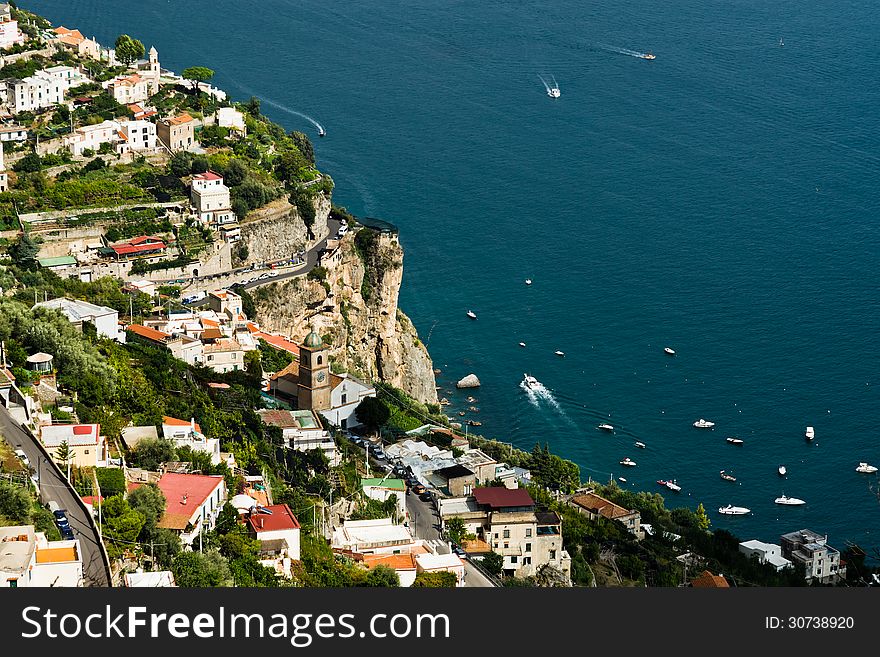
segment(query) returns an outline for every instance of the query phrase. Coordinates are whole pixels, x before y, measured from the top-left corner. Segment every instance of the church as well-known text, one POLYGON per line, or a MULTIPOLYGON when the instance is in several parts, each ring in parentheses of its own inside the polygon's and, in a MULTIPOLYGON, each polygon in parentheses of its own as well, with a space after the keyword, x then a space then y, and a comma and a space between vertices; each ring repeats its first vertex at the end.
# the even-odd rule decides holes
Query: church
POLYGON ((355 415, 355 409, 364 398, 377 396, 375 387, 348 374, 335 374, 331 372, 328 351, 321 338, 313 329, 306 337, 300 348, 299 359, 270 377, 269 392, 280 400, 288 402, 301 410, 314 410, 330 423, 342 429, 352 428, 360 424, 355 415))

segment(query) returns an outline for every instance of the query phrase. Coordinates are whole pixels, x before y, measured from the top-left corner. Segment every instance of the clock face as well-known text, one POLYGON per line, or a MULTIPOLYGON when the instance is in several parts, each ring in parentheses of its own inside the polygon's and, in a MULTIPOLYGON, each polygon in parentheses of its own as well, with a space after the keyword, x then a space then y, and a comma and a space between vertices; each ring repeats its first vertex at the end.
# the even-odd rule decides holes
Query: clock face
POLYGON ((316 380, 319 382, 323 382, 325 378, 325 373, 323 372, 319 372, 316 377, 316 380))

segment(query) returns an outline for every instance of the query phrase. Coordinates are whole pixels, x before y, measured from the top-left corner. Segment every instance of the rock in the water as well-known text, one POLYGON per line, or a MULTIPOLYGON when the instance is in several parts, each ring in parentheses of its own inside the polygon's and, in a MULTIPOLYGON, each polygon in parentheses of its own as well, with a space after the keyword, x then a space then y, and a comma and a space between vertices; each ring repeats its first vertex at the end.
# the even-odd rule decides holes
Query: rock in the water
POLYGON ((475 388, 481 385, 479 380, 475 374, 469 374, 457 382, 457 388, 475 388))

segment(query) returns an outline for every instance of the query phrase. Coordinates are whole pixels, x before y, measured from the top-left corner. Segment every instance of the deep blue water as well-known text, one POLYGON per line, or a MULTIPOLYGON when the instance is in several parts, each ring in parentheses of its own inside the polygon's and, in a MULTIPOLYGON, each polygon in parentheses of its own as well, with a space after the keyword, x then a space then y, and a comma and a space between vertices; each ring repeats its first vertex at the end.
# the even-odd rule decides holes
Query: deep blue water
MULTIPOLYGON (((875 55, 880 49, 877 5, 867 0, 733 0, 723 3, 594 0, 512 0, 404 2, 400 0, 265 0, 253 6, 225 0, 180 3, 156 0, 33 0, 23 5, 109 44, 124 30, 157 47, 164 67, 209 66, 217 71, 215 82, 239 99, 259 95, 266 113, 290 129, 315 131, 297 112, 309 114, 328 129, 326 139, 314 139, 320 164, 336 181, 335 201, 356 212, 397 222, 406 251, 405 282, 400 301, 428 345, 444 386, 473 371, 484 384, 476 394, 482 432, 527 449, 543 441, 598 480, 624 475, 634 489, 657 490, 656 479, 676 477, 684 490, 667 503, 705 504, 714 523, 747 538, 776 541, 780 533, 810 526, 842 549, 850 539, 865 547, 880 545, 878 477, 853 472, 859 460, 880 466, 878 376, 878 172, 880 168, 880 117, 875 55), (558 405, 545 400, 532 404, 519 384, 528 371, 550 388, 558 405), (732 519, 714 512, 727 503, 751 507, 753 515, 732 519), (546 95, 538 74, 555 76, 563 95, 555 101, 546 95), (799 509, 772 504, 782 492, 808 500, 799 509), (613 49, 653 50, 658 59, 648 62, 613 49), (715 431, 690 427, 699 416, 717 422, 715 431), (815 425, 817 438, 811 445, 803 439, 805 425, 815 425), (613 436, 593 428, 603 420, 618 427, 613 436), (735 485, 718 478, 723 467, 740 477, 735 485), (725 443, 728 434, 745 439, 742 448, 725 443), (617 465, 625 455, 639 462, 634 469, 617 465), (789 467, 786 481, 775 473, 780 462, 789 467)), ((443 391, 457 410, 467 407, 463 395, 443 391)))

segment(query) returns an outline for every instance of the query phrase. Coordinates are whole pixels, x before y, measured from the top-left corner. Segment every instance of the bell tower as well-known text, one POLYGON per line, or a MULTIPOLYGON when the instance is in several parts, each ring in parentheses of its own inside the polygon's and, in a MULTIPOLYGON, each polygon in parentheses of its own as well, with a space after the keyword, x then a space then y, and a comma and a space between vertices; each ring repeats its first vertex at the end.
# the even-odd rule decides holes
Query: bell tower
POLYGON ((306 337, 303 344, 300 348, 299 363, 299 374, 297 406, 301 410, 313 410, 318 411, 331 409, 331 393, 329 365, 327 351, 320 336, 313 329, 306 337))

